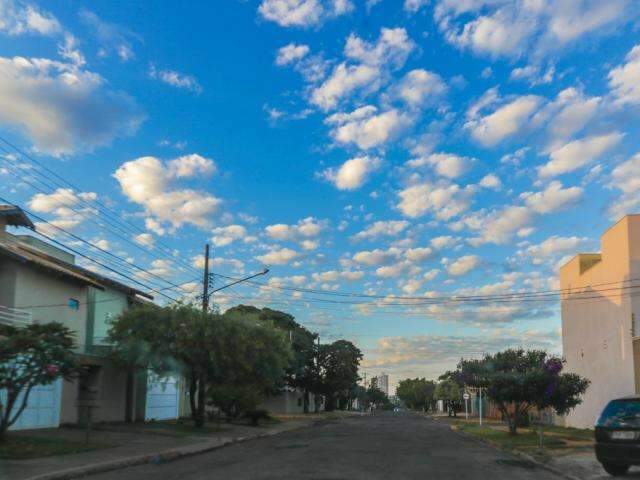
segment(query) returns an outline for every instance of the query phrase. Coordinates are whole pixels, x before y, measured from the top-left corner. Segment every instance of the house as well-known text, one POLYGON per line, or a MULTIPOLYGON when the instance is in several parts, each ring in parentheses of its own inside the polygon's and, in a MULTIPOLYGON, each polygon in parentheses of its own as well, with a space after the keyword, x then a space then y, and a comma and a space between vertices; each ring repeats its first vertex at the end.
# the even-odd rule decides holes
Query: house
MULTIPOLYGON (((304 391, 300 389, 286 387, 276 395, 266 397, 257 408, 265 410, 273 414, 300 414, 304 413, 304 391)), ((321 396, 316 397, 313 393, 309 392, 309 412, 313 412, 317 409, 319 411, 324 411, 324 398, 321 396), (319 402, 316 407, 316 400, 319 402)))
POLYGON ((560 268, 563 354, 566 360, 566 371, 576 373, 591 380, 591 384, 583 398, 582 404, 576 407, 565 419, 566 425, 574 427, 591 428, 607 402, 614 398, 640 393, 640 299, 637 288, 640 284, 640 215, 627 215, 601 235, 601 253, 579 253, 560 268))
POLYGON ((38 387, 31 394, 28 407, 13 428, 18 429, 56 427, 61 424, 83 423, 90 411, 93 422, 178 418, 178 378, 160 379, 144 372, 136 375, 127 372, 112 363, 108 356, 110 349, 106 340, 110 322, 133 304, 153 297, 141 291, 75 264, 74 255, 32 236, 11 234, 6 230, 7 226, 34 228, 33 224, 20 208, 10 205, 0 205, 0 321, 17 323, 58 321, 76 333, 76 353, 83 368, 83 375, 71 381, 59 381, 51 385, 38 387))

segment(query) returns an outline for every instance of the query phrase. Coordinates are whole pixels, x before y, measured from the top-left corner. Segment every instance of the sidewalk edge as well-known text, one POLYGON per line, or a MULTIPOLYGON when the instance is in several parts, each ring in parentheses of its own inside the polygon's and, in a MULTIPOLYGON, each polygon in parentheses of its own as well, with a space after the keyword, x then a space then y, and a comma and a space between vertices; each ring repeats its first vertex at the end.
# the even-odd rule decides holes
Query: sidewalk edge
POLYGON ((304 425, 289 429, 262 433, 244 437, 236 437, 221 443, 204 443, 199 447, 192 445, 169 450, 113 460, 97 463, 81 467, 75 467, 70 469, 47 473, 26 478, 23 480, 68 480, 122 469, 152 463, 164 463, 173 461, 188 457, 210 452, 234 444, 265 437, 277 435, 307 427, 309 425, 304 425))
POLYGON ((584 480, 581 478, 573 475, 539 461, 530 455, 516 451, 508 451, 501 449, 492 443, 484 439, 476 437, 463 431, 456 429, 455 430, 451 424, 449 426, 452 432, 471 440, 490 446, 496 450, 516 456, 533 464, 537 467, 548 471, 568 480, 584 480))

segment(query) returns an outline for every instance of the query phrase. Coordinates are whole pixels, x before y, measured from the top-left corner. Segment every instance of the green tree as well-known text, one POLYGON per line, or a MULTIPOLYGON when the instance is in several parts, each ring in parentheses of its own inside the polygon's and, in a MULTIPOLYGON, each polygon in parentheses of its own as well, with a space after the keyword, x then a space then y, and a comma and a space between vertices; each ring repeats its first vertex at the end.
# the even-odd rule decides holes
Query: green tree
POLYGON ((462 393, 458 383, 450 379, 446 379, 439 382, 434 391, 436 399, 441 400, 447 407, 450 416, 457 416, 457 412, 460 408, 462 396, 462 393))
POLYGON ((33 324, 22 327, 0 324, 0 391, 4 391, 6 396, 3 404, 0 396, 0 443, 4 440, 7 429, 15 423, 27 406, 31 390, 36 386, 51 384, 59 378, 71 379, 78 371, 79 365, 73 352, 74 344, 74 335, 69 329, 57 322, 42 324, 33 324))
POLYGON ((318 348, 317 359, 319 385, 315 388, 324 395, 326 400, 325 409, 330 411, 339 406, 343 408, 349 403, 350 393, 359 380, 358 371, 359 365, 363 355, 359 349, 351 342, 346 340, 339 340, 329 344, 322 345, 318 348))
POLYGON ((284 377, 284 370, 290 360, 290 348, 282 331, 273 327, 269 322, 259 322, 234 315, 226 316, 211 312, 205 313, 191 305, 176 304, 168 307, 144 305, 125 311, 112 325, 110 337, 115 347, 115 354, 123 361, 135 368, 148 368, 159 374, 179 373, 188 380, 191 414, 196 426, 203 426, 205 419, 205 410, 212 387, 221 389, 231 385, 240 389, 248 385, 261 392, 276 388, 284 377))
POLYGON ((517 426, 531 408, 545 409, 550 408, 562 415, 567 413, 581 402, 581 397, 589 386, 589 381, 575 374, 562 372, 564 363, 561 358, 540 350, 509 349, 492 355, 486 355, 482 360, 462 360, 458 366, 458 372, 467 385, 484 387, 488 398, 493 401, 509 424, 509 432, 514 435, 517 433, 517 426))
POLYGON ((405 379, 400 381, 396 389, 396 394, 400 399, 408 408, 416 410, 421 410, 425 411, 433 408, 436 384, 432 381, 424 378, 417 378, 413 379, 405 379))
POLYGON ((318 384, 316 362, 316 343, 317 336, 295 321, 294 317, 288 313, 267 308, 259 309, 253 306, 239 305, 226 311, 225 316, 237 318, 253 319, 260 322, 267 322, 282 330, 288 338, 293 354, 290 362, 285 371, 285 382, 289 387, 302 389, 304 401, 303 407, 306 414, 309 410, 310 393, 317 393, 316 388, 318 384))

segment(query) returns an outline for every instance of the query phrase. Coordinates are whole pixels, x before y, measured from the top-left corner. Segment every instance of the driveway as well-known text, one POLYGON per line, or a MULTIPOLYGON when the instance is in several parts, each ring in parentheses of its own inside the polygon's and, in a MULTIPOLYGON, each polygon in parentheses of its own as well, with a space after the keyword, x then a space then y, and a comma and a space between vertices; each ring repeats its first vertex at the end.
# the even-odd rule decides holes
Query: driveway
POLYGON ((259 479, 303 479, 326 480, 353 479, 431 479, 476 480, 480 478, 495 480, 556 480, 560 477, 526 462, 450 431, 449 426, 411 414, 380 413, 333 422, 324 423, 317 426, 238 444, 209 453, 159 465, 146 465, 93 476, 92 480, 162 480, 259 479))

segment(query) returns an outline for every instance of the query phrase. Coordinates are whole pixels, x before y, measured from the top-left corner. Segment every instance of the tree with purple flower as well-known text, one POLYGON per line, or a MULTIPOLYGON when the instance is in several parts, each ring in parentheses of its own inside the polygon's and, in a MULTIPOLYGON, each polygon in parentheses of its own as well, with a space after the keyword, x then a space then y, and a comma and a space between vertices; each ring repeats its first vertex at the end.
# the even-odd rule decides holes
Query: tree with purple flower
POLYGON ((590 381, 573 373, 563 373, 564 359, 540 350, 509 349, 504 351, 486 355, 480 360, 461 360, 457 368, 457 374, 470 387, 485 387, 489 399, 494 402, 508 423, 510 433, 514 435, 531 409, 536 409, 541 412, 547 409, 551 409, 560 415, 564 415, 581 403, 581 397, 587 389, 590 381))

